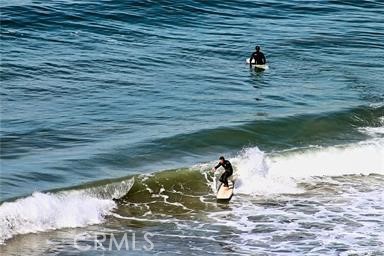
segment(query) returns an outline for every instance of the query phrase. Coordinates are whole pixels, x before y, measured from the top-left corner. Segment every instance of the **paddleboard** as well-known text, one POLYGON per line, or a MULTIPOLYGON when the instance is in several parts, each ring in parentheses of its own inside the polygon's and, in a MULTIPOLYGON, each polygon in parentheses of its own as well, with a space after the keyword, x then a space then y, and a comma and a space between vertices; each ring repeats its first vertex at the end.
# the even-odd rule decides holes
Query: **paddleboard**
POLYGON ((230 179, 228 179, 228 187, 224 187, 224 185, 225 184, 221 183, 218 189, 217 195, 217 201, 228 201, 232 198, 234 190, 234 181, 230 179))
MULTIPOLYGON (((267 64, 261 65, 257 64, 253 64, 255 63, 255 60, 253 60, 252 63, 252 67, 259 69, 261 69, 265 70, 269 68, 267 64)), ((250 62, 250 58, 247 58, 246 61, 246 62, 249 66, 250 62)))

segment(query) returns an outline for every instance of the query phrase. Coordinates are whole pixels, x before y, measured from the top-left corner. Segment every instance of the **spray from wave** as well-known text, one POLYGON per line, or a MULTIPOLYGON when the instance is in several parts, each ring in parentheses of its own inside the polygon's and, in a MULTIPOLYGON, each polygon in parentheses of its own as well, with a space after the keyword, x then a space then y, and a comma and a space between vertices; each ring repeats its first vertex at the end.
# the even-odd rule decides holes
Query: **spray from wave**
POLYGON ((0 244, 4 243, 4 241, 18 234, 24 234, 64 228, 82 227, 88 225, 102 223, 107 215, 111 214, 113 209, 115 209, 116 204, 112 199, 121 197, 124 194, 132 187, 133 179, 130 180, 107 184, 106 185, 78 190, 66 191, 55 193, 46 193, 36 192, 28 197, 19 199, 13 202, 4 202, 0 207, 0 244))
POLYGON ((268 159, 267 155, 258 148, 254 147, 243 150, 238 157, 234 158, 232 161, 237 171, 236 173, 237 177, 236 186, 236 193, 255 195, 253 194, 261 195, 265 195, 287 193, 299 193, 303 191, 297 187, 296 183, 292 178, 276 175, 270 171, 270 167, 267 163, 268 159))
POLYGON ((297 185, 298 181, 307 178, 317 176, 337 176, 359 174, 368 175, 374 173, 384 175, 384 139, 372 139, 362 142, 344 145, 324 147, 313 147, 302 149, 298 149, 276 153, 268 154, 263 152, 256 147, 243 150, 238 156, 232 159, 237 171, 237 178, 236 189, 237 193, 246 194, 266 195, 286 193, 287 194, 304 192, 297 185))

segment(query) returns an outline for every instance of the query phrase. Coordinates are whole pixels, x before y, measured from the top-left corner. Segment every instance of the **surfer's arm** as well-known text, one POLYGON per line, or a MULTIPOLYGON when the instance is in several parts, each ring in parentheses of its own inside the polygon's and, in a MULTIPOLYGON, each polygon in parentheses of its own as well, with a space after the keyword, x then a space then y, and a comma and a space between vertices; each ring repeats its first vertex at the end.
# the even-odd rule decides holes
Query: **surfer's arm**
POLYGON ((222 165, 220 163, 218 164, 214 167, 212 169, 213 172, 217 170, 216 169, 220 167, 222 165))
POLYGON ((253 52, 249 60, 249 66, 252 67, 252 62, 254 58, 254 55, 253 52))
POLYGON ((263 53, 262 57, 264 65, 265 64, 267 63, 266 60, 266 59, 263 53))

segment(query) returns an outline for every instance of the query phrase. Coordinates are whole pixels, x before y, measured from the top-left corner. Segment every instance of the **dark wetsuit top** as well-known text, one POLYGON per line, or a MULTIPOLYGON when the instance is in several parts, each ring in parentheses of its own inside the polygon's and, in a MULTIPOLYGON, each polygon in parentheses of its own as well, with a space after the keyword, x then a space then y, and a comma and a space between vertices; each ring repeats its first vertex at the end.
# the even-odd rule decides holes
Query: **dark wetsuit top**
POLYGON ((266 64, 266 59, 263 53, 259 51, 260 52, 256 52, 252 53, 251 60, 254 59, 255 59, 256 63, 256 64, 261 65, 262 65, 266 64))
POLYGON ((224 167, 225 171, 226 172, 230 175, 229 176, 233 174, 233 169, 231 163, 227 160, 225 160, 223 164, 220 163, 220 161, 216 167, 215 165, 215 169, 219 168, 220 166, 224 167))

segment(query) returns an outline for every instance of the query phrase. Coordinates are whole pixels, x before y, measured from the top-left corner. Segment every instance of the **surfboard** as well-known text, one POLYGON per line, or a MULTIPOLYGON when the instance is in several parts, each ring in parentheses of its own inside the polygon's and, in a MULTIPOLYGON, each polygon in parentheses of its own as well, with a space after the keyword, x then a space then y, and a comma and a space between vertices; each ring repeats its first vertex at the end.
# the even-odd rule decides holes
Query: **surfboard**
POLYGON ((228 180, 228 187, 224 187, 224 185, 225 184, 221 183, 218 189, 217 196, 216 194, 217 200, 218 201, 228 201, 232 198, 234 190, 234 181, 229 179, 228 180))
MULTIPOLYGON (((253 60, 252 63, 252 67, 259 69, 261 69, 265 70, 269 68, 267 64, 261 65, 257 64, 253 64, 255 63, 255 60, 253 60)), ((250 58, 247 58, 246 61, 247 64, 250 64, 250 58)))

